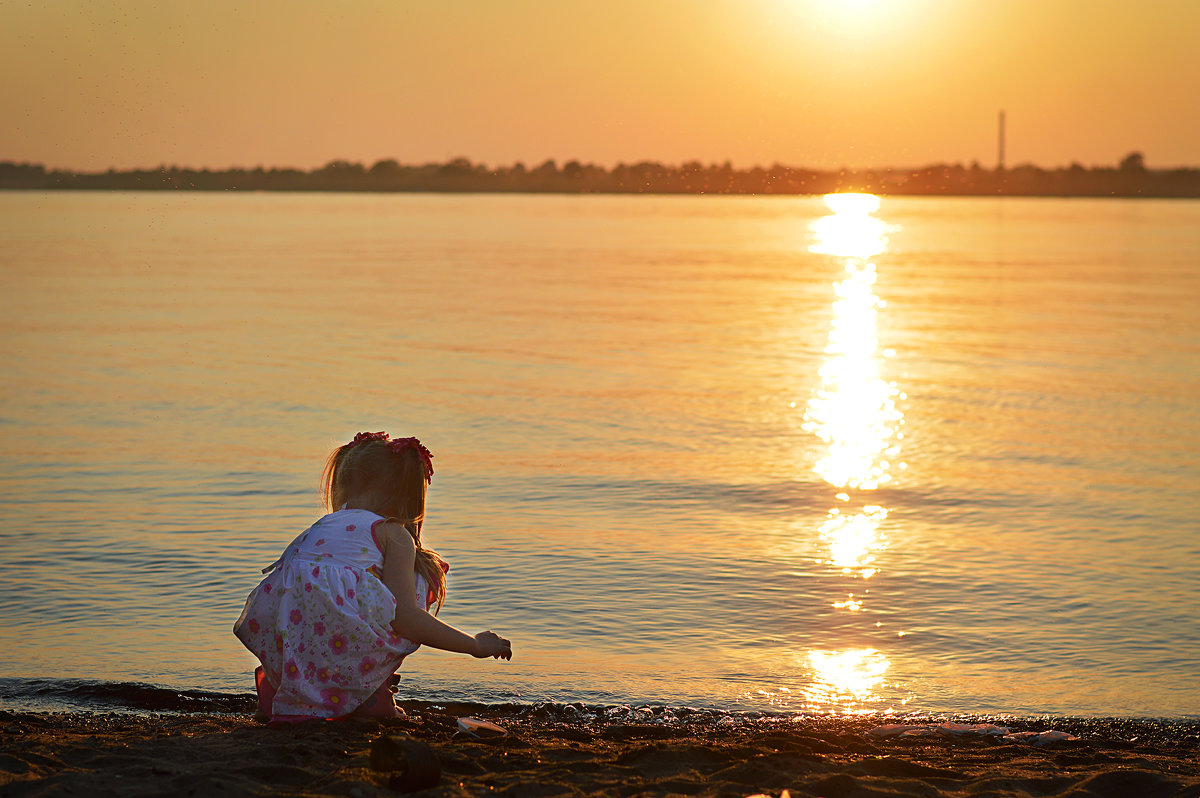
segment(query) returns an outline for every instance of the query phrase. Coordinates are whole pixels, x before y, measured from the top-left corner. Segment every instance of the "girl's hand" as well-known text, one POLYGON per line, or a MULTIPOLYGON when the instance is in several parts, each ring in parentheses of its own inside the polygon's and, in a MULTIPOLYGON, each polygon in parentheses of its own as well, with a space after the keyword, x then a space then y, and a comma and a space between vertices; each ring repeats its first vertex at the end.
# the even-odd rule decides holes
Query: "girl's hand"
POLYGON ((511 660, 512 656, 511 644, 509 640, 502 638, 490 631, 485 631, 474 636, 475 650, 471 653, 477 658, 493 657, 499 659, 511 660))

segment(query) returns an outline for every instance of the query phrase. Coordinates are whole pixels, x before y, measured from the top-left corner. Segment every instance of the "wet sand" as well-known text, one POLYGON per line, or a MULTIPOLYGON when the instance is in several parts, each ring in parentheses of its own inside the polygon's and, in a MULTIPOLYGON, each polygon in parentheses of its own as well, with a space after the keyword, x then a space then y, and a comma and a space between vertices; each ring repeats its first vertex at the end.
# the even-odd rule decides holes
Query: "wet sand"
POLYGON ((430 744, 443 769, 439 786, 414 794, 425 796, 683 795, 712 796, 790 795, 853 798, 857 796, 1110 796, 1114 798, 1200 797, 1200 721, 985 719, 1021 731, 1062 730, 1080 738, 1038 747, 994 738, 932 736, 881 738, 868 733, 880 724, 922 722, 929 719, 803 717, 799 719, 749 718, 689 710, 639 711, 582 707, 451 705, 405 702, 408 718, 384 723, 312 723, 290 728, 267 728, 245 714, 117 714, 0 712, 0 796, 86 795, 91 796, 376 796, 400 794, 388 787, 389 774, 370 769, 370 743, 381 735, 407 735, 430 744), (492 721, 510 730, 505 738, 474 739, 457 731, 457 717, 467 715, 492 721))

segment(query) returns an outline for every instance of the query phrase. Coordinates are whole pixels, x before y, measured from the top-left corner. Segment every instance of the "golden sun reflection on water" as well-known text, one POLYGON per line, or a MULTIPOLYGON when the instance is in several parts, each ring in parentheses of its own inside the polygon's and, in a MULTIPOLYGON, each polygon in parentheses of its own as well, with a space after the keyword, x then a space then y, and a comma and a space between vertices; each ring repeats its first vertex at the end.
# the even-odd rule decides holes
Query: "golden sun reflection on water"
POLYGON ((838 651, 813 650, 808 653, 807 662, 812 671, 813 681, 803 690, 806 701, 813 707, 837 706, 848 712, 867 712, 873 709, 859 706, 879 699, 875 692, 882 682, 890 664, 889 660, 875 649, 863 648, 838 651))
POLYGON ((885 540, 878 530, 880 523, 887 517, 888 511, 879 505, 864 506, 858 513, 846 514, 835 508, 830 510, 826 520, 819 529, 820 537, 829 543, 830 558, 826 561, 846 575, 855 574, 867 580, 878 571, 873 565, 875 559, 873 552, 883 548, 885 540))
POLYGON ((829 195, 824 200, 833 213, 814 222, 816 241, 811 251, 843 257, 846 276, 834 285, 833 319, 825 352, 829 357, 820 370, 821 386, 808 404, 803 429, 816 435, 827 444, 827 453, 813 469, 832 486, 871 490, 890 480, 891 460, 898 452, 903 416, 894 401, 903 397, 894 384, 881 379, 877 357, 877 315, 887 304, 873 292, 877 277, 875 265, 863 260, 885 250, 887 225, 870 215, 880 204, 872 194, 829 195))
MULTIPOLYGON (((829 485, 842 489, 835 498, 849 504, 853 493, 872 491, 891 480, 892 467, 905 468, 898 460, 903 415, 895 403, 905 396, 879 373, 878 314, 887 304, 875 294, 876 266, 867 259, 886 251, 889 226, 871 215, 881 206, 877 197, 867 194, 833 194, 823 198, 832 213, 813 222, 814 242, 809 251, 843 258, 844 277, 834 284, 833 317, 825 350, 827 357, 819 372, 820 384, 805 411, 803 429, 817 436, 825 445, 825 452, 812 469, 829 485)), ((806 659, 812 675, 805 696, 811 708, 835 707, 849 713, 871 711, 863 706, 880 699, 875 693, 891 663, 882 652, 867 647, 841 650, 810 650, 806 659)), ((829 552, 825 563, 851 579, 868 579, 877 573, 876 554, 884 549, 886 541, 879 528, 888 515, 887 508, 870 502, 854 510, 832 507, 817 532, 829 552)), ((863 600, 850 591, 845 599, 832 602, 834 609, 862 613, 863 600)))
POLYGON ((825 195, 824 202, 833 214, 822 217, 812 223, 816 241, 809 247, 810 252, 848 258, 865 259, 881 253, 886 249, 888 225, 870 215, 879 209, 879 199, 875 195, 848 193, 825 195))

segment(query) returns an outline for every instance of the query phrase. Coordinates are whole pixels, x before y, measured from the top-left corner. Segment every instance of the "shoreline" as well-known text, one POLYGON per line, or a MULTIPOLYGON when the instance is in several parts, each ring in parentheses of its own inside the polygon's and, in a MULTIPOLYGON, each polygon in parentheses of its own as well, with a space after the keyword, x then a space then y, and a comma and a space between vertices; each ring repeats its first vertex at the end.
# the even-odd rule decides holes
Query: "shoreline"
MULTIPOLYGON (((1148 724, 1167 727, 1194 725, 1200 734, 1200 714, 1121 714, 1113 711, 1077 714, 1068 711, 974 710, 922 707, 900 710, 893 708, 821 708, 762 703, 718 704, 625 700, 620 703, 600 702, 588 699, 516 698, 468 696, 445 689, 414 689, 406 682, 401 682, 394 700, 407 707, 467 706, 522 716, 530 712, 565 723, 583 723, 646 720, 664 713, 675 722, 714 722, 728 716, 741 722, 766 723, 812 719, 863 717, 873 719, 877 724, 947 720, 964 723, 1039 724, 1063 724, 1088 732, 1117 724, 1148 724)), ((0 712, 37 715, 118 715, 151 716, 158 714, 234 715, 254 713, 258 699, 253 691, 79 678, 0 676, 0 712)))
POLYGON ((1061 730, 1079 738, 1039 746, 984 736, 937 733, 912 737, 872 735, 881 725, 937 722, 946 716, 740 716, 705 710, 545 705, 438 704, 425 701, 400 701, 408 717, 384 723, 311 723, 273 729, 255 722, 248 713, 183 713, 17 712, 0 710, 0 795, 235 795, 378 796, 399 794, 388 788, 388 774, 369 767, 370 743, 382 735, 406 735, 429 744, 441 765, 441 783, 420 795, 779 795, 786 789, 793 796, 1031 796, 1069 794, 1097 796, 1200 796, 1200 720, 989 718, 1015 732, 1061 730), (503 738, 474 738, 457 731, 459 716, 488 720, 509 730, 503 738))

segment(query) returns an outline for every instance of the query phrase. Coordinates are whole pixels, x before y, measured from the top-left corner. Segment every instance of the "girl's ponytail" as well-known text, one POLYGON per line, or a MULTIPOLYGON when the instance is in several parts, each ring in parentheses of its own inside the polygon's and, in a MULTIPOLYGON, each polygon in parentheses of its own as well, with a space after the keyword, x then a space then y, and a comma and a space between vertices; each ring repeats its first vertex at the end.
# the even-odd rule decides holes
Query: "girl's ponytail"
MULTIPOLYGON (((445 600, 446 588, 446 573, 449 568, 448 564, 433 550, 425 548, 420 544, 419 533, 413 536, 416 547, 416 569, 425 579, 428 586, 428 594, 426 598, 427 606, 437 605, 433 610, 433 615, 439 613, 445 600)), ((407 528, 412 535, 412 529, 406 524, 407 528)))

